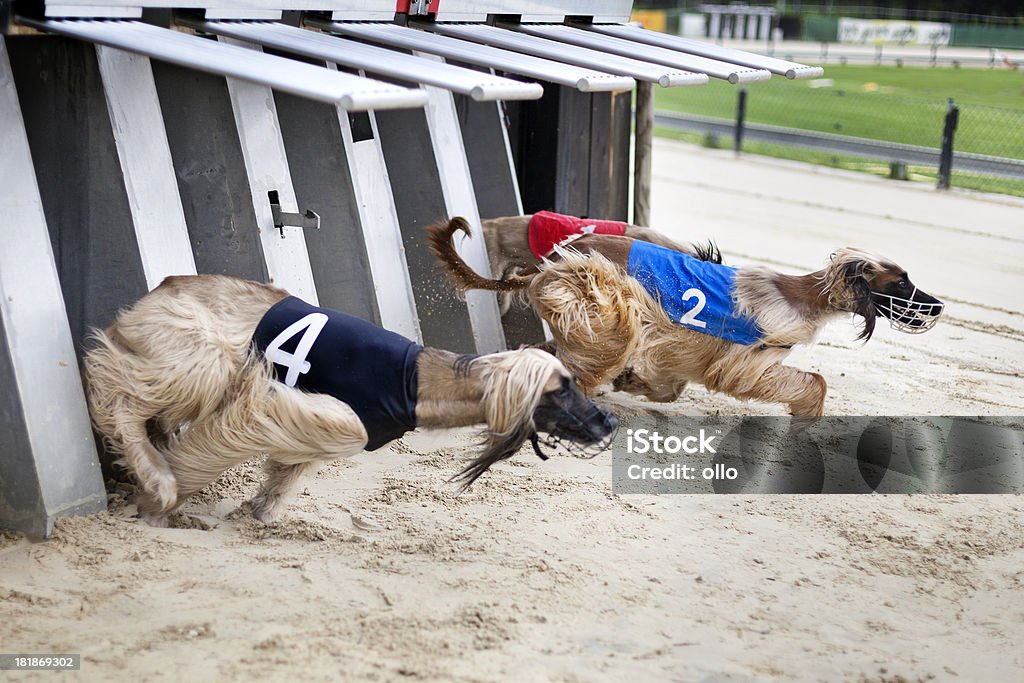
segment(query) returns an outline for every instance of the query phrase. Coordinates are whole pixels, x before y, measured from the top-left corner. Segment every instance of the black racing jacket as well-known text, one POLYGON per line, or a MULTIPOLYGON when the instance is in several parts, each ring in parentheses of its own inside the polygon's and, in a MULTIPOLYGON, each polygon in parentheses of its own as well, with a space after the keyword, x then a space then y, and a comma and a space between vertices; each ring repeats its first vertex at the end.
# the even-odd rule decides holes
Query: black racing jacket
POLYGON ((291 296, 282 300, 269 309, 258 324, 252 342, 273 362, 276 380, 308 392, 328 394, 349 405, 361 420, 368 434, 367 450, 375 450, 416 427, 417 359, 423 347, 400 335, 343 312, 317 307, 291 296))

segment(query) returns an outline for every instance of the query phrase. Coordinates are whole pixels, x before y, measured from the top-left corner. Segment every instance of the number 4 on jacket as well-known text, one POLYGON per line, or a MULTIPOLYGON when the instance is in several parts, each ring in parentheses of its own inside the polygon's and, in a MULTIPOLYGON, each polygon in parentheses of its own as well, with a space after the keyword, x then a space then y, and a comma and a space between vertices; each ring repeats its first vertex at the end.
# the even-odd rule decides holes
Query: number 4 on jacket
POLYGON ((328 316, 322 313, 310 313, 287 327, 269 343, 264 353, 270 361, 287 369, 284 383, 290 387, 295 387, 300 374, 308 373, 312 367, 306 359, 314 343, 328 321, 328 316), (282 345, 303 330, 303 334, 297 345, 294 353, 290 353, 281 349, 282 345))

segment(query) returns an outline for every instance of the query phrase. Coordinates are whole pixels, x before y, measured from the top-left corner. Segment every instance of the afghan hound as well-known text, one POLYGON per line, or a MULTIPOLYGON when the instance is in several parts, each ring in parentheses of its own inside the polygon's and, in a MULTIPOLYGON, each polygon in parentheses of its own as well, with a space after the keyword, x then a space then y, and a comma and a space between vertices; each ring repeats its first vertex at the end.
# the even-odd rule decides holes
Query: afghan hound
POLYGON ((96 331, 83 365, 92 420, 109 448, 139 484, 138 507, 141 518, 155 525, 165 524, 166 515, 233 466, 260 454, 266 454, 266 480, 252 502, 252 515, 266 523, 277 519, 300 478, 328 460, 378 448, 414 427, 443 428, 485 423, 483 452, 455 477, 468 486, 494 463, 510 457, 529 438, 540 456, 537 433, 570 446, 605 448, 616 428, 616 418, 584 397, 561 362, 536 348, 471 357, 425 347, 348 314, 312 306, 276 287, 226 276, 172 276, 125 311, 105 331, 96 331))
POLYGON ((852 313, 864 319, 858 339, 869 340, 880 314, 900 331, 919 333, 935 326, 944 304, 912 284, 905 270, 893 262, 852 248, 838 250, 825 268, 802 276, 786 275, 761 267, 737 269, 699 261, 683 254, 621 236, 584 235, 533 271, 499 280, 484 279, 469 268, 452 247, 452 235, 470 229, 463 218, 428 227, 428 242, 460 289, 478 288, 504 292, 525 291, 530 303, 551 328, 558 357, 575 373, 582 388, 588 393, 602 383, 661 402, 675 401, 690 381, 737 398, 787 404, 793 416, 822 416, 827 386, 823 376, 782 364, 794 345, 811 342, 823 325, 840 314, 852 313))
MULTIPOLYGON (((713 243, 694 245, 682 244, 653 229, 617 221, 586 219, 545 211, 529 215, 494 218, 482 221, 482 230, 492 272, 497 278, 504 279, 536 267, 542 260, 551 254, 556 246, 578 235, 589 234, 611 234, 629 237, 685 253, 705 261, 721 263, 721 255, 713 243)), ((509 310, 512 298, 508 293, 500 293, 499 298, 502 316, 509 310)))

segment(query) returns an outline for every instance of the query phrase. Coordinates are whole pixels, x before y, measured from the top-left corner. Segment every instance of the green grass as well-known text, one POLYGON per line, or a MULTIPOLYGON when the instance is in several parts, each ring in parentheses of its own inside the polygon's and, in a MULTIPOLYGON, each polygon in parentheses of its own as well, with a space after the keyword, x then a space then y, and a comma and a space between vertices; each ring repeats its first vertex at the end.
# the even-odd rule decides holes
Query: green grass
MULTIPOLYGON (((940 146, 947 98, 952 97, 961 111, 955 142, 955 150, 1024 160, 1024 73, 1008 70, 850 66, 828 66, 823 77, 834 81, 829 87, 813 87, 810 81, 790 81, 776 76, 767 82, 748 85, 747 121, 936 148, 940 146)), ((714 79, 707 87, 656 89, 656 109, 735 120, 738 88, 714 79)), ((818 158, 836 159, 832 154, 751 143, 745 145, 745 151, 819 163, 818 158)), ((1013 188, 1023 183, 993 179, 971 180, 970 176, 958 177, 954 166, 954 185, 1013 188)))
MULTIPOLYGON (((883 177, 890 177, 889 163, 848 155, 843 155, 803 148, 770 144, 754 141, 745 141, 742 152, 866 173, 883 177)), ((998 177, 957 173, 954 167, 952 186, 959 188, 1024 197, 1024 181, 998 177)), ((704 146, 731 149, 733 142, 731 137, 721 138, 713 143, 703 134, 656 127, 654 133, 658 136, 704 146)), ((937 181, 937 168, 926 166, 908 165, 908 180, 928 183, 934 186, 937 181)))

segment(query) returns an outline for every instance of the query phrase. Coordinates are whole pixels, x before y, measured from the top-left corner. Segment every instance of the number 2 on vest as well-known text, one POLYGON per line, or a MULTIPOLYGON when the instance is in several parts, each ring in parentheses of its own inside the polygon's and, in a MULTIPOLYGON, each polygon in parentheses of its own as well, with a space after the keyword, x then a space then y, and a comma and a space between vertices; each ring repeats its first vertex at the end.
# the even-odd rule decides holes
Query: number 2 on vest
POLYGON ((685 312, 678 322, 683 325, 688 325, 699 328, 706 328, 706 322, 696 319, 696 316, 703 310, 706 305, 706 295, 700 290, 696 288, 690 288, 683 293, 682 298, 683 301, 688 301, 695 298, 697 302, 693 308, 685 312))
POLYGON ((306 359, 314 343, 328 321, 328 316, 322 313, 310 313, 290 325, 274 338, 266 348, 265 355, 273 363, 288 369, 284 382, 288 387, 294 387, 300 374, 308 373, 311 367, 310 363, 306 359), (303 330, 304 331, 297 345, 294 354, 280 349, 283 344, 303 330))

